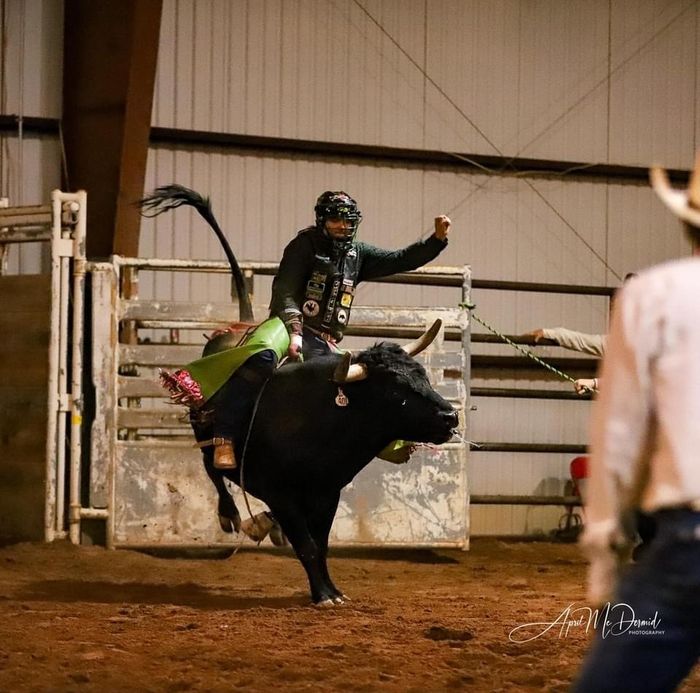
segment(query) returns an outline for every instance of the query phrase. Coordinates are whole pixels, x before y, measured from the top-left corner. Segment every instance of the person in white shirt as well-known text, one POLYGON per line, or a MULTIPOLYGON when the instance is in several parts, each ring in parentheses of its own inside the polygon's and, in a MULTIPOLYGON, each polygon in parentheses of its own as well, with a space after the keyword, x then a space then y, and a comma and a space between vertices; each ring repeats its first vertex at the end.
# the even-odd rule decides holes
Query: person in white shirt
MULTIPOLYGON (((562 327, 555 327, 551 328, 538 328, 522 336, 532 338, 536 344, 548 341, 567 349, 600 357, 604 355, 605 343, 605 335, 583 333, 562 327)), ((598 378, 582 378, 574 381, 574 387, 578 395, 587 394, 598 390, 598 378)))
POLYGON ((687 191, 673 190, 663 169, 651 169, 652 186, 664 202, 683 222, 694 248, 692 257, 659 265, 641 273, 637 279, 625 286, 615 306, 602 367, 600 393, 593 407, 591 426, 591 451, 585 529, 580 542, 590 561, 587 590, 590 604, 603 609, 594 644, 572 689, 577 692, 612 691, 673 691, 700 657, 700 354, 700 151, 687 191), (623 566, 627 536, 622 521, 635 508, 654 514, 658 535, 638 563, 623 566))
MULTIPOLYGON (((532 338, 536 344, 543 342, 553 342, 558 346, 571 350, 599 357, 604 355, 606 344, 606 335, 585 333, 562 327, 555 327, 551 328, 539 328, 527 333, 523 336, 532 338)), ((577 394, 582 395, 598 391, 599 387, 598 378, 580 378, 573 383, 577 394)), ((638 275, 634 271, 625 275, 623 283, 638 275)))

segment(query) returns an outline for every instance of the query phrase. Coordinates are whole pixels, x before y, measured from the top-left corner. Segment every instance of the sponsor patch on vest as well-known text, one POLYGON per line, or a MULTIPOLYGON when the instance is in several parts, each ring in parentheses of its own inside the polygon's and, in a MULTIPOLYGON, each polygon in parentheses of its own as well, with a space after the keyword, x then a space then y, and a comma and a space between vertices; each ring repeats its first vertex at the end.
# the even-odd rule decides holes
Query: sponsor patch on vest
POLYGON ((348 318, 348 312, 342 308, 338 308, 336 315, 337 322, 342 325, 346 325, 348 318))
POLYGON ((309 317, 314 317, 318 315, 320 311, 320 304, 316 301, 312 300, 308 300, 303 303, 302 310, 305 315, 309 317))
POLYGON ((311 291, 318 293, 323 294, 325 287, 325 283, 321 282, 317 282, 312 280, 307 283, 307 292, 313 292, 311 291))
POLYGON ((333 313, 337 299, 338 291, 341 283, 339 278, 335 278, 332 285, 331 292, 329 296, 328 301, 323 318, 323 322, 327 324, 332 320, 333 313))
POLYGON ((308 289, 306 293, 306 298, 318 301, 322 301, 323 296, 323 292, 308 289))
POLYGON ((313 271, 309 282, 314 282, 322 284, 324 283, 327 277, 327 274, 317 271, 313 271))
POLYGON ((340 303, 342 307, 348 308, 351 306, 353 298, 352 294, 348 293, 343 293, 341 296, 340 303))

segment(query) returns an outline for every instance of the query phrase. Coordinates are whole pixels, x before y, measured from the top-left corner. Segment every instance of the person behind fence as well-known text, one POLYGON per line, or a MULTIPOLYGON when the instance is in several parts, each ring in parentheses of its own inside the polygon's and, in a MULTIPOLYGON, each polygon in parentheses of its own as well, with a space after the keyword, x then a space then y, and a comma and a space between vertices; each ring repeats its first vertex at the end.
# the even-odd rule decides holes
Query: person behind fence
POLYGON ((343 191, 326 191, 318 197, 315 207, 315 223, 299 232, 285 248, 278 272, 273 282, 270 314, 281 318, 287 327, 290 337, 288 356, 293 359, 308 358, 336 351, 348 324, 357 286, 362 282, 416 269, 436 258, 446 247, 451 221, 445 214, 434 218, 434 234, 402 249, 389 251, 355 240, 362 216, 355 200, 343 191))
POLYGON ((694 249, 692 257, 659 265, 641 273, 637 280, 624 287, 615 306, 602 369, 602 386, 592 414, 589 490, 586 507, 587 521, 580 546, 590 560, 588 575, 588 598, 594 607, 610 602, 609 626, 600 622, 594 643, 572 688, 575 692, 618 691, 673 691, 688 673, 700 655, 700 466, 697 459, 700 446, 700 301, 700 151, 687 191, 674 190, 663 169, 651 169, 652 186, 662 200, 683 222, 694 249), (628 510, 639 507, 653 514, 658 530, 654 541, 638 563, 621 567, 626 537, 622 524, 628 510))
MULTIPOLYGON (((554 327, 550 328, 539 328, 527 333, 523 336, 532 338, 536 344, 548 341, 567 349, 599 357, 604 355, 606 343, 606 335, 585 333, 562 327, 554 327)), ((599 379, 595 378, 582 378, 575 380, 574 385, 577 394, 581 395, 599 391, 599 379)), ((624 276, 623 284, 637 276, 637 273, 631 272, 624 276)))

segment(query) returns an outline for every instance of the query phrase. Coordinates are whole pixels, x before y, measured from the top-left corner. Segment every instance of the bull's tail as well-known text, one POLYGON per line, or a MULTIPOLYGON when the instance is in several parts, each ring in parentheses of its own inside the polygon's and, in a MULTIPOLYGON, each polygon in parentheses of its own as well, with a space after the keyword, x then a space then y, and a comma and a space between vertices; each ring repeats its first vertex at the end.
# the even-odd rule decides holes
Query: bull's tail
POLYGON ((246 289, 243 275, 237 260, 212 211, 209 199, 192 190, 177 184, 172 184, 157 188, 139 202, 142 214, 148 217, 153 217, 182 205, 188 205, 194 207, 214 231, 222 246, 231 268, 232 278, 232 299, 235 293, 238 297, 240 318, 241 322, 253 322, 254 318, 250 296, 246 289))

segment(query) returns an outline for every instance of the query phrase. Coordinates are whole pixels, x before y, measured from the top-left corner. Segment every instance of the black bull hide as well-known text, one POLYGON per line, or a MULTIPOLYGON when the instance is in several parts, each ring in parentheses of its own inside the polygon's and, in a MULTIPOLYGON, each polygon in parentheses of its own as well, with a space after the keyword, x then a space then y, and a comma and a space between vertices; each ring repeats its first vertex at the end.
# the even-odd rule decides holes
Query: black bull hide
MULTIPOLYGON (((335 383, 333 377, 341 357, 328 356, 278 369, 262 391, 244 458, 240 460, 242 445, 238 445, 239 468, 225 473, 213 469, 213 448, 203 450, 205 466, 220 495, 219 514, 230 517, 238 514, 223 482, 223 474, 240 486, 242 466, 244 489, 267 504, 292 545, 308 576, 313 602, 342 602, 343 594, 332 582, 327 567, 328 537, 337 508, 341 490, 390 442, 397 439, 439 444, 449 440, 457 424, 457 414, 453 407, 432 388, 422 366, 397 345, 384 343, 376 345, 360 353, 354 361, 365 366, 367 377, 357 382, 335 383), (348 399, 346 407, 335 404, 340 386, 348 399)), ((206 423, 193 423, 197 440, 203 440, 212 437, 206 423)))

